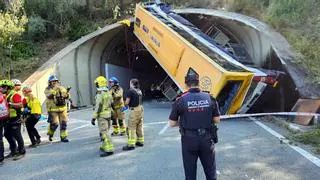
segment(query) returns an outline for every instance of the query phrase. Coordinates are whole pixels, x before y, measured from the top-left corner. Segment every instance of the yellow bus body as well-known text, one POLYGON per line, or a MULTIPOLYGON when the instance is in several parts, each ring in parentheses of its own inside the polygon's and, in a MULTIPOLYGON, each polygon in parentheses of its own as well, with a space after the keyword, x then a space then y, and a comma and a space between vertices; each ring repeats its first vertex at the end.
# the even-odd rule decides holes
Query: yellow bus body
POLYGON ((186 91, 184 80, 184 78, 190 67, 199 74, 200 80, 200 86, 203 91, 208 91, 212 96, 217 97, 228 81, 242 81, 241 85, 232 101, 232 102, 226 114, 234 114, 241 106, 253 78, 253 73, 248 71, 242 72, 234 72, 228 71, 215 62, 189 42, 148 11, 141 5, 137 4, 135 15, 135 20, 134 33, 137 37, 177 85, 183 92, 186 91))

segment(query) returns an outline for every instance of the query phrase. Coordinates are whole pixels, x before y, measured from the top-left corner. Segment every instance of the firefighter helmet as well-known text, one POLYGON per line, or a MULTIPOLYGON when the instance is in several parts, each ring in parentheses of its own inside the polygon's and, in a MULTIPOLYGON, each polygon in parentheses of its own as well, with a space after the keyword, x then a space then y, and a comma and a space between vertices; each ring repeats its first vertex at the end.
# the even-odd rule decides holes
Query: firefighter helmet
POLYGON ((107 87, 107 79, 106 78, 102 76, 98 76, 95 80, 94 82, 98 88, 105 87, 107 87))

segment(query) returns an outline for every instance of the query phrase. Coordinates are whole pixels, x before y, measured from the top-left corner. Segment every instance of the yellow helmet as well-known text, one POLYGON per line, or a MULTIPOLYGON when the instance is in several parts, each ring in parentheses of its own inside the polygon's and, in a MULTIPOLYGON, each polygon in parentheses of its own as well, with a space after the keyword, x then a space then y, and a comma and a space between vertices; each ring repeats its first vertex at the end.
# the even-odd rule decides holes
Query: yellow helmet
POLYGON ((106 78, 102 76, 98 76, 95 80, 94 82, 98 88, 103 87, 107 87, 107 79, 106 78))
POLYGON ((5 79, 0 81, 0 86, 8 86, 9 88, 13 88, 15 85, 12 81, 5 79))

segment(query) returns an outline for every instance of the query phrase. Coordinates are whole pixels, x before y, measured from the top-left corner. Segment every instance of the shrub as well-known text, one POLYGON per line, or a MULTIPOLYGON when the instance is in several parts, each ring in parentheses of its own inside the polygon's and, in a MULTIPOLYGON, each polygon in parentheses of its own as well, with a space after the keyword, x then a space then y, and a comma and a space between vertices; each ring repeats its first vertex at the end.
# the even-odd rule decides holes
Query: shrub
POLYGON ((41 41, 45 39, 47 30, 46 29, 46 21, 39 16, 31 16, 30 18, 29 16, 29 21, 27 31, 27 37, 31 40, 37 41, 41 41))
POLYGON ((12 48, 11 56, 12 60, 24 59, 28 59, 36 55, 40 52, 40 48, 41 49, 39 45, 31 42, 32 41, 21 40, 17 40, 19 41, 15 41, 12 48))

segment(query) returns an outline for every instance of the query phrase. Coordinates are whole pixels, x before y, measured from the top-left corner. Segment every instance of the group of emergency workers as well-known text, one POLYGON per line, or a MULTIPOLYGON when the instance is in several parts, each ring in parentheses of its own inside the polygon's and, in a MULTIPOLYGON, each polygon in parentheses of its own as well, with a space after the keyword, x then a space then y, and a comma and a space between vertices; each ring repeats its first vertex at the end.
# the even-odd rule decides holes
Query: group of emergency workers
MULTIPOLYGON (((218 142, 217 135, 217 125, 220 121, 220 117, 219 107, 216 100, 207 93, 201 91, 199 87, 199 75, 190 69, 184 80, 185 81, 188 91, 179 96, 173 106, 169 119, 169 126, 173 127, 178 126, 180 130, 182 147, 183 163, 185 171, 185 179, 196 180, 197 159, 200 158, 207 180, 216 180, 216 172, 214 144, 218 142)), ((126 150, 134 150, 136 146, 144 146, 144 141, 143 118, 144 110, 142 104, 142 94, 138 79, 130 79, 130 87, 127 91, 125 96, 119 81, 116 77, 112 77, 108 80, 103 76, 98 76, 94 82, 97 89, 93 117, 90 124, 94 125, 97 119, 99 129, 99 133, 102 143, 100 149, 100 156, 103 157, 114 154, 114 146, 112 142, 111 136, 128 136, 128 143, 121 149, 126 150), (129 110, 129 117, 127 127, 125 121, 125 111, 129 110), (114 132, 108 134, 112 124, 114 132)), ((24 100, 19 93, 22 83, 18 80, 0 80, 0 118, 5 108, 2 104, 1 96, 5 97, 10 112, 5 120, 0 119, 0 164, 4 159, 4 151, 3 134, 8 141, 10 148, 10 153, 7 157, 11 157, 15 160, 23 157, 26 152, 23 139, 21 133, 21 123, 25 122, 31 143, 30 147, 35 147, 41 142, 41 138, 35 127, 41 116, 41 108, 39 100, 33 95, 30 87, 23 87, 24 100)), ((56 76, 51 75, 48 80, 48 86, 45 90, 49 126, 47 134, 51 142, 56 130, 60 124, 60 136, 61 142, 69 142, 68 138, 67 125, 68 118, 67 111, 67 102, 70 98, 69 90, 65 89, 60 83, 56 76)))
MULTIPOLYGON (((6 138, 9 144, 10 153, 5 157, 15 160, 22 158, 26 153, 24 142, 21 132, 21 126, 25 125, 31 143, 28 147, 35 148, 41 143, 41 137, 35 127, 41 117, 41 102, 32 94, 32 90, 28 85, 22 88, 23 97, 20 93, 22 83, 16 79, 10 80, 4 79, 6 80, 0 80, 0 134, 0 164, 3 164, 4 158, 4 147, 3 136, 6 138), (9 115, 5 116, 7 109, 9 115)), ((48 113, 48 121, 49 125, 47 134, 51 142, 54 134, 54 133, 60 124, 60 134, 61 142, 68 142, 67 123, 68 118, 67 115, 67 103, 70 97, 69 91, 62 86, 55 75, 51 75, 48 80, 48 86, 45 90, 44 94, 46 95, 46 106, 48 113)))
POLYGON ((6 138, 9 144, 10 153, 6 157, 14 159, 12 160, 17 160, 23 157, 26 153, 24 142, 21 132, 21 128, 22 124, 25 124, 31 143, 30 147, 35 147, 41 143, 41 138, 38 132, 35 127, 36 123, 39 121, 41 114, 41 106, 39 100, 33 96, 31 92, 31 88, 27 86, 22 89, 24 97, 23 99, 20 93, 21 87, 21 82, 16 79, 10 80, 6 79, 4 80, 0 80, 1 106, 0 110, 2 115, 6 113, 6 110, 8 110, 8 116, 1 116, 0 123, 0 164, 2 164, 4 159, 4 145, 3 136, 6 138))
POLYGON ((99 76, 94 81, 97 91, 95 98, 95 105, 94 110, 93 117, 91 121, 92 125, 95 125, 95 121, 98 120, 99 133, 102 143, 100 149, 100 156, 102 157, 112 155, 114 152, 114 147, 111 138, 111 136, 121 135, 122 136, 126 134, 128 135, 128 141, 127 145, 123 147, 123 150, 131 150, 135 149, 135 146, 144 146, 143 119, 142 94, 139 85, 139 81, 136 79, 130 79, 130 88, 126 94, 125 98, 124 100, 123 94, 123 90, 120 85, 119 81, 116 77, 112 77, 108 80, 104 76, 99 76), (125 120, 125 111, 129 109, 128 127, 126 129, 125 120), (113 130, 110 137, 109 131, 112 123, 113 130))

